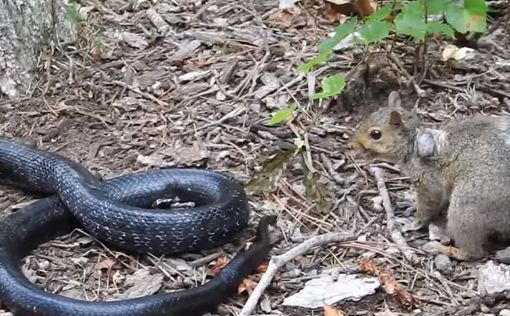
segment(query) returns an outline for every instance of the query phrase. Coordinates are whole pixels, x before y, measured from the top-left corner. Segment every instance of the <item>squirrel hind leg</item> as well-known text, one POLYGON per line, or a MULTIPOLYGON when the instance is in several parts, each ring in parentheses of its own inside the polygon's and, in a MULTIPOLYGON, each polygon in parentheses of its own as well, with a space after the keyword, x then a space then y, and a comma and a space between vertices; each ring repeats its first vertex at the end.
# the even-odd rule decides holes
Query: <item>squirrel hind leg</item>
POLYGON ((455 247, 450 247, 447 250, 444 246, 439 250, 443 253, 458 260, 465 261, 475 261, 481 259, 487 255, 487 252, 484 247, 488 236, 488 232, 482 219, 476 216, 481 211, 476 209, 465 209, 450 206, 448 213, 448 220, 447 229, 451 237, 454 239, 455 247))

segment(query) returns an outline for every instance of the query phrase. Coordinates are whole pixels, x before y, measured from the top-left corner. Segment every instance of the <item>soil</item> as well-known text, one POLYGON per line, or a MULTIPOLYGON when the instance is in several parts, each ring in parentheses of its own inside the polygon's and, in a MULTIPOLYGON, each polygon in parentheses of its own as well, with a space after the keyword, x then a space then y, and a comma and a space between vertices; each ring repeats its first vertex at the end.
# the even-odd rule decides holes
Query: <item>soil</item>
MULTIPOLYGON (((246 184, 264 167, 264 162, 292 146, 297 134, 306 139, 306 150, 320 177, 318 182, 332 195, 326 207, 313 207, 303 180, 306 169, 300 156, 292 156, 287 167, 271 191, 251 195, 252 217, 250 227, 236 240, 220 248, 176 257, 136 256, 110 249, 81 229, 38 247, 23 263, 26 275, 41 288, 65 296, 97 301, 151 294, 160 291, 188 288, 204 282, 206 275, 224 256, 231 258, 254 234, 253 228, 263 214, 279 215, 278 237, 271 254, 281 254, 298 244, 298 237, 333 231, 356 233, 358 241, 323 247, 289 262, 278 274, 257 308, 257 313, 267 315, 323 315, 323 309, 312 310, 282 306, 283 299, 300 290, 307 278, 329 268, 338 267, 350 272, 359 257, 370 258, 390 271, 399 284, 421 299, 423 315, 467 315, 496 314, 509 304, 498 300, 481 300, 476 291, 476 271, 485 262, 465 263, 450 261, 446 270, 438 270, 434 256, 419 250, 429 240, 427 232, 407 232, 403 235, 420 260, 413 264, 406 261, 386 229, 386 218, 376 184, 367 162, 355 161, 346 153, 346 142, 359 119, 385 102, 390 89, 401 89, 407 107, 415 106, 423 120, 434 123, 479 112, 505 115, 510 103, 510 70, 507 34, 503 16, 491 20, 489 32, 477 40, 473 59, 441 61, 441 50, 452 41, 428 41, 424 77, 414 54, 416 44, 407 39, 397 40, 391 54, 396 61, 387 60, 368 76, 359 76, 364 52, 356 47, 336 52, 329 62, 318 67, 313 76, 299 76, 295 67, 315 55, 319 42, 335 27, 324 16, 324 3, 305 1, 293 15, 279 10, 277 1, 238 2, 231 0, 202 1, 128 2, 120 0, 108 2, 82 1, 88 15, 76 26, 80 39, 78 43, 57 43, 45 49, 34 72, 35 77, 24 98, 16 101, 0 96, 0 134, 73 159, 101 177, 106 178, 154 168, 187 167, 207 168, 230 173, 246 184), (310 89, 320 90, 320 80, 326 74, 350 72, 350 81, 362 80, 357 90, 347 90, 344 96, 321 104, 309 101, 310 89), (301 114, 291 123, 272 128, 264 125, 274 112, 294 101, 300 102, 301 114), (418 99, 416 92, 422 89, 425 95, 418 99), (156 11, 164 23, 154 18, 156 11)), ((408 180, 389 164, 379 164, 384 170, 384 176, 399 227, 413 220, 414 202, 408 180)), ((376 293, 354 301, 341 301, 333 306, 347 315, 368 315, 389 310, 398 313, 405 310, 381 287, 376 293)), ((2 219, 35 197, 16 190, 1 188, 0 207, 2 219)), ((234 315, 240 311, 252 288, 234 296, 212 315, 234 315)), ((385 43, 371 47, 371 51, 384 52, 385 43)), ((257 283, 261 272, 249 278, 257 283)))

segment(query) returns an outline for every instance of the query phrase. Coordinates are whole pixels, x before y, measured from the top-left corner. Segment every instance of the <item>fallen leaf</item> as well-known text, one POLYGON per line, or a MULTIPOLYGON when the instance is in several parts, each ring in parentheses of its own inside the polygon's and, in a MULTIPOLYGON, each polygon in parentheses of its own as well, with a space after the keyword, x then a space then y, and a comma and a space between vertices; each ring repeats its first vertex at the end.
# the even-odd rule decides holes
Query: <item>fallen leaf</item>
POLYGON ((355 0, 353 4, 354 6, 355 11, 357 12, 359 16, 364 17, 372 15, 377 9, 377 2, 374 0, 355 0))
POLYGON ((288 26, 292 25, 293 22, 297 15, 299 15, 300 11, 299 7, 294 7, 292 8, 288 8, 279 10, 268 17, 268 21, 272 22, 272 23, 277 25, 288 26))
POLYGON ((162 273, 150 273, 150 271, 146 269, 140 269, 132 274, 127 276, 125 284, 128 285, 132 285, 124 293, 115 295, 115 299, 129 299, 141 297, 151 295, 157 293, 161 288, 163 284, 164 277, 162 273))
POLYGON ((340 24, 341 24, 345 23, 348 19, 348 16, 344 14, 340 13, 337 12, 331 5, 327 4, 326 3, 326 8, 324 14, 327 19, 332 23, 337 22, 340 24))
POLYGON ((325 316, 346 316, 346 314, 339 310, 332 307, 328 305, 326 305, 325 304, 324 309, 325 316))
POLYGON ((442 60, 445 61, 452 59, 456 60, 469 59, 473 58, 475 50, 471 48, 465 47, 460 48, 454 45, 446 45, 442 52, 442 60))
POLYGON ((326 10, 325 14, 328 19, 334 18, 336 21, 336 16, 338 15, 347 17, 348 16, 355 14, 361 17, 365 17, 370 15, 374 13, 377 9, 377 2, 374 0, 326 0, 326 10))
POLYGON ((249 295, 252 293, 257 284, 258 283, 254 281, 249 277, 244 279, 243 280, 239 286, 238 287, 238 291, 237 289, 238 294, 241 294, 245 292, 249 295))
POLYGON ((397 282, 385 268, 379 266, 373 261, 368 259, 360 258, 357 262, 359 268, 361 272, 371 275, 376 276, 383 285, 384 290, 398 302, 402 308, 409 311, 420 306, 420 301, 406 289, 398 284, 397 282))
POLYGON ((229 260, 227 256, 221 256, 213 263, 213 267, 209 269, 209 270, 207 273, 208 275, 215 276, 228 264, 229 260))
POLYGON ((259 273, 263 273, 267 271, 268 265, 267 263, 263 263, 259 265, 256 270, 259 273))

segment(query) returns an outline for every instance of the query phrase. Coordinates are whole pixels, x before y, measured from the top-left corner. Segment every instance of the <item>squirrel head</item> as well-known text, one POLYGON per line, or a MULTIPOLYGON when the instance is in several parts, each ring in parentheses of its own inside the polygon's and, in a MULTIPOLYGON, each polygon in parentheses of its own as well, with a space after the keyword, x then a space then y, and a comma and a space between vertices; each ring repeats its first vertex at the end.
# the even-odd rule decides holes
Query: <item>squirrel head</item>
POLYGON ((388 106, 373 113, 359 124, 351 138, 350 147, 355 154, 359 154, 369 158, 375 158, 395 162, 406 157, 407 154, 412 151, 416 128, 418 124, 418 119, 413 113, 402 108, 402 102, 398 92, 392 91, 388 97, 388 106))

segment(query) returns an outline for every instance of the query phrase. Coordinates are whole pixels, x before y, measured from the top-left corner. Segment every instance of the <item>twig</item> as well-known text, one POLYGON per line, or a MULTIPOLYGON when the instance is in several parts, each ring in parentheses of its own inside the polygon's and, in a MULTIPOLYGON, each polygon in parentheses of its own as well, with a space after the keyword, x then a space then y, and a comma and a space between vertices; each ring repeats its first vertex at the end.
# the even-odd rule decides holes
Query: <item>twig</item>
POLYGON ((187 132, 180 133, 180 136, 188 135, 188 134, 200 131, 213 126, 219 125, 230 119, 238 116, 242 114, 246 110, 245 107, 240 106, 228 113, 220 119, 217 120, 198 127, 194 129, 186 131, 187 132))
POLYGON ((405 68, 399 60, 392 55, 394 54, 389 54, 389 57, 391 60, 399 69, 404 75, 412 84, 417 95, 422 98, 426 96, 426 92, 418 85, 413 77, 405 68))
POLYGON ((281 255, 273 256, 270 261, 266 271, 252 293, 238 316, 247 316, 251 314, 255 308, 258 301, 265 290, 270 284, 277 271, 287 263, 295 258, 308 252, 313 248, 323 246, 330 243, 338 243, 353 240, 356 238, 353 234, 335 233, 327 233, 325 234, 315 236, 309 239, 281 255))
POLYGON ((139 89, 132 86, 121 81, 115 80, 111 82, 122 87, 123 87, 142 96, 142 97, 146 98, 155 102, 159 105, 165 107, 170 107, 170 105, 169 104, 165 102, 160 100, 151 94, 140 91, 139 89))
POLYGON ((417 263, 418 259, 415 253, 411 249, 406 249, 408 246, 406 241, 401 232, 397 229, 396 224, 394 218, 394 214, 390 199, 389 194, 386 187, 382 173, 382 169, 375 167, 370 167, 370 171, 376 179, 379 193, 383 200, 383 206, 385 210, 386 214, 387 225, 387 229, 390 234, 392 240, 397 244, 403 246, 401 250, 404 256, 409 262, 413 263, 417 263))
POLYGON ((450 89, 459 92, 464 92, 464 89, 459 87, 454 86, 446 83, 432 80, 427 79, 423 79, 423 81, 422 82, 427 84, 429 85, 436 86, 441 88, 450 89))

